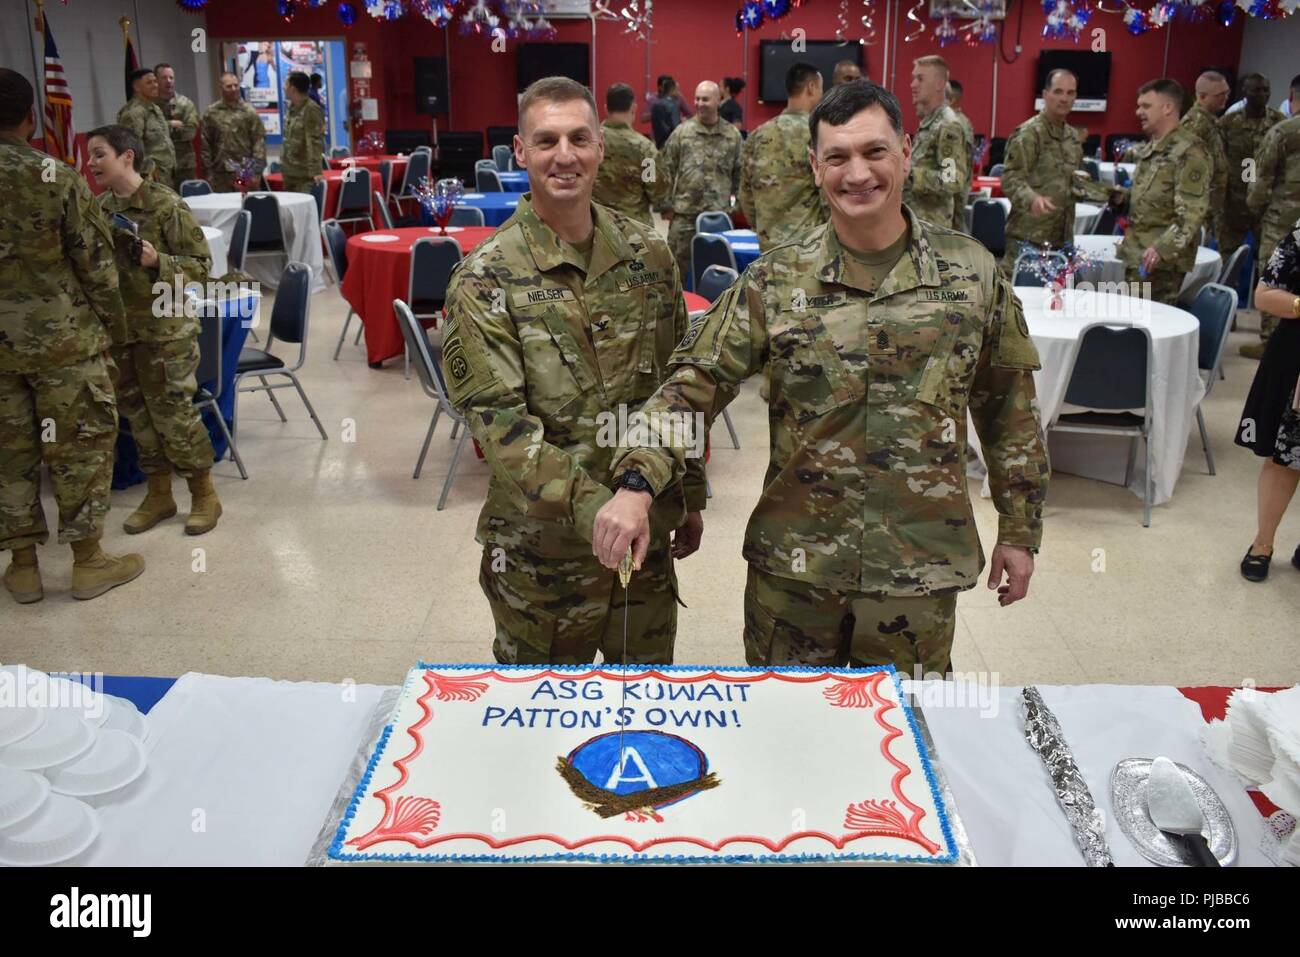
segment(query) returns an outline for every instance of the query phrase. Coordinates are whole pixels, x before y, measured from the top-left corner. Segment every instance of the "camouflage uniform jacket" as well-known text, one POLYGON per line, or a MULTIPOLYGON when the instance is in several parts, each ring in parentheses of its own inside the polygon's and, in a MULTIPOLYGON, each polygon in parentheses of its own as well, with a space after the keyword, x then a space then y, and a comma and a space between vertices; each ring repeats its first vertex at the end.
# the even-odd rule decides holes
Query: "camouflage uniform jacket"
POLYGON ((956 207, 960 205, 963 210, 971 176, 972 158, 966 146, 964 129, 951 108, 945 104, 938 107, 923 119, 912 145, 911 172, 904 193, 904 201, 922 220, 948 228, 954 221, 956 207))
POLYGON ((193 145, 193 141, 199 129, 200 120, 196 106, 188 97, 176 93, 171 101, 159 101, 159 105, 168 123, 176 159, 176 170, 189 172, 196 171, 196 160, 193 145), (173 129, 169 126, 172 119, 181 121, 181 127, 173 129))
POLYGON ((281 163, 283 173, 286 179, 310 179, 320 174, 324 144, 324 115, 320 107, 306 97, 301 103, 288 109, 285 116, 281 163))
MULTIPOLYGON (((602 435, 601 413, 617 415, 621 403, 631 416, 662 382, 673 348, 688 327, 685 303, 671 253, 653 227, 594 204, 595 230, 587 275, 567 258, 556 236, 531 207, 531 194, 524 195, 512 217, 465 258, 449 283, 442 363, 452 403, 464 414, 491 467, 489 491, 478 522, 479 542, 527 547, 537 555, 559 558, 588 557, 595 513, 612 495, 609 485, 618 436, 602 435)), ((678 527, 686 512, 705 507, 703 459, 694 459, 683 484, 665 482, 653 516, 658 533, 678 527)))
POLYGON ((657 168, 657 152, 652 142, 625 123, 607 121, 602 125, 605 147, 604 158, 599 167, 593 193, 593 201, 616 210, 645 224, 653 224, 652 206, 662 201, 668 185, 657 168))
POLYGON ((115 255, 127 320, 125 339, 115 339, 115 346, 138 342, 165 342, 199 335, 199 320, 187 315, 183 303, 174 304, 176 276, 180 277, 182 287, 189 282, 207 283, 211 264, 210 252, 201 229, 180 197, 168 187, 145 179, 135 193, 128 197, 120 197, 108 190, 97 198, 106 218, 111 220, 114 213, 121 213, 139 225, 139 238, 151 243, 160 255, 156 269, 130 264, 131 237, 127 231, 114 229, 115 255), (165 284, 166 290, 153 288, 159 283, 165 284))
POLYGON ((663 177, 667 188, 665 197, 658 208, 662 212, 692 216, 707 211, 729 211, 732 207, 732 197, 739 192, 740 180, 742 137, 734 125, 720 119, 712 128, 704 125, 697 116, 683 122, 673 131, 660 153, 659 175, 663 177))
POLYGON ((1195 102, 1181 119, 1180 126, 1198 138, 1213 164, 1211 179, 1208 221, 1211 226, 1216 222, 1224 207, 1227 184, 1227 161, 1224 141, 1220 135, 1217 118, 1195 102))
POLYGON ((1212 166, 1210 158, 1197 138, 1179 126, 1158 141, 1143 143, 1137 150, 1138 161, 1128 193, 1129 227, 1119 247, 1119 258, 1128 266, 1137 267, 1147 247, 1154 247, 1161 257, 1160 267, 1185 271, 1194 267, 1201 227, 1209 210, 1212 166))
POLYGON ((822 192, 816 185, 808 156, 810 140, 808 112, 787 109, 752 132, 742 147, 742 168, 739 189, 739 203, 746 217, 757 233, 760 249, 764 251, 791 240, 827 221, 827 212, 822 192))
POLYGON ((256 173, 261 173, 266 167, 265 131, 257 111, 250 105, 241 101, 232 107, 222 100, 218 100, 205 111, 202 122, 202 158, 204 173, 208 179, 232 179, 230 164, 241 165, 248 160, 253 160, 256 173))
POLYGON ((149 174, 156 166, 163 181, 171 184, 176 166, 176 154, 172 141, 170 128, 158 103, 134 97, 119 110, 116 122, 134 132, 143 142, 147 158, 153 165, 145 164, 144 173, 149 174))
MULTIPOLYGON (((1292 117, 1277 124, 1265 133, 1256 156, 1256 181, 1250 185, 1248 192, 1248 205, 1253 215, 1261 217, 1261 233, 1276 235, 1272 242, 1278 241, 1300 217, 1300 117, 1292 117)), ((1271 253, 1271 248, 1261 250, 1261 256, 1271 253)))
POLYGON ((75 169, 29 146, 16 135, 0 134, 0 194, 6 198, 0 213, 0 323, 0 374, 31 374, 75 364, 107 350, 111 332, 123 332, 125 323, 109 228, 83 177, 75 169))
MULTIPOLYGON (((894 596, 940 595, 974 586, 984 559, 969 501, 965 471, 968 409, 983 443, 999 525, 998 542, 1033 548, 1039 545, 1049 471, 1031 374, 1040 364, 1019 303, 985 247, 970 237, 924 223, 904 207, 910 230, 910 246, 877 289, 843 250, 831 223, 759 257, 690 329, 673 356, 669 379, 647 406, 649 411, 695 409, 713 421, 749 375, 763 372, 768 381, 771 457, 760 499, 748 523, 742 554, 759 570, 810 584, 894 596)), ((658 488, 682 470, 678 449, 641 447, 630 450, 615 465, 615 477, 631 467, 658 488)))
POLYGON ((1077 174, 1083 160, 1081 131, 1063 122, 1054 122, 1044 111, 1018 126, 1009 137, 1002 180, 1002 191, 1012 204, 1007 226, 1008 247, 1015 254, 1014 244, 1020 240, 1058 248, 1075 241, 1075 205, 1078 200, 1090 199, 1106 203, 1110 192, 1109 187, 1077 174), (1031 212, 1034 196, 1047 196, 1056 206, 1058 211, 1035 217, 1031 212))
POLYGON ((1270 128, 1287 119, 1280 111, 1272 107, 1266 107, 1264 114, 1258 118, 1252 117, 1243 109, 1225 115, 1218 120, 1218 129, 1225 148, 1227 174, 1225 208, 1230 207, 1244 214, 1249 184, 1244 177, 1245 160, 1250 159, 1257 162, 1258 152, 1264 136, 1270 128))
POLYGON ((954 203, 954 214, 952 228, 959 232, 967 232, 965 217, 965 204, 973 183, 975 136, 973 125, 967 116, 962 112, 954 110, 954 114, 963 128, 966 162, 961 168, 964 174, 964 190, 956 199, 954 203))

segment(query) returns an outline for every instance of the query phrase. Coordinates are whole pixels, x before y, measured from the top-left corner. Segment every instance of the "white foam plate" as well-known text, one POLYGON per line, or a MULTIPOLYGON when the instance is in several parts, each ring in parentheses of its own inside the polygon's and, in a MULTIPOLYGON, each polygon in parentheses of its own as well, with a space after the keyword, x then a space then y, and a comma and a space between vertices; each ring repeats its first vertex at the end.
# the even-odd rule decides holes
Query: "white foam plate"
POLYGON ((108 708, 104 701, 104 695, 87 685, 59 676, 49 678, 49 686, 43 690, 47 706, 52 710, 68 711, 84 719, 94 727, 101 727, 108 716, 108 708))
POLYGON ((111 695, 104 695, 107 713, 106 719, 101 726, 101 730, 121 730, 142 741, 146 738, 147 724, 145 717, 133 702, 127 699, 111 695))
POLYGON ((365 242, 378 244, 383 243, 391 243, 399 241, 399 237, 391 235, 375 235, 362 235, 361 240, 365 242))
POLYGON ((61 709, 46 709, 46 720, 37 731, 0 750, 0 765, 23 770, 38 770, 72 760, 91 749, 97 730, 73 711, 61 709))
MULTIPOLYGON (((456 226, 450 226, 446 227, 446 233, 451 233, 463 231, 464 227, 456 226)), ((439 227, 429 227, 429 231, 432 233, 440 233, 439 227)))
POLYGON ((17 824, 37 811, 46 800, 51 790, 49 781, 41 775, 34 772, 17 770, 0 766, 0 831, 17 824))
POLYGON ((129 784, 143 773, 147 762, 143 744, 136 738, 124 731, 107 729, 98 734, 92 747, 79 757, 58 766, 44 769, 42 773, 47 777, 56 793, 79 798, 86 798, 109 793, 129 784))
POLYGON ((54 864, 76 856, 90 846, 99 834, 99 818, 97 813, 85 803, 63 795, 51 794, 36 812, 13 826, 0 830, 0 864, 12 866, 41 866, 54 864))
POLYGON ((24 707, 0 707, 0 751, 9 745, 19 741, 37 731, 46 719, 47 709, 24 707))

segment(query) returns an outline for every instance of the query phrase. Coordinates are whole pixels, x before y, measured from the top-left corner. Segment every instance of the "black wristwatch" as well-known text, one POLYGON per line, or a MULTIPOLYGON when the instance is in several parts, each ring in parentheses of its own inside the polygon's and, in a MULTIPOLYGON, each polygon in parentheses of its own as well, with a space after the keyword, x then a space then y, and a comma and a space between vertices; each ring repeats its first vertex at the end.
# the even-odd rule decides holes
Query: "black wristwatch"
POLYGON ((653 498, 656 494, 654 489, 647 479, 639 472, 635 470, 628 470, 617 479, 614 486, 617 489, 625 488, 632 491, 647 492, 653 498))

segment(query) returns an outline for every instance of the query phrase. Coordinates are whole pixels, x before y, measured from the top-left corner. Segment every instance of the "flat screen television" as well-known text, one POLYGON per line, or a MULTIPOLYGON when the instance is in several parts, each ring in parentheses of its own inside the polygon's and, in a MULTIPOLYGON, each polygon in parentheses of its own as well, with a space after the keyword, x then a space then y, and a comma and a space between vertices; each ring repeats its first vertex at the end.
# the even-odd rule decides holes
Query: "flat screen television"
POLYGON ((830 88, 835 65, 845 59, 856 63, 865 75, 866 69, 863 47, 856 42, 841 43, 834 40, 807 40, 802 51, 794 52, 790 40, 762 40, 760 44, 760 82, 759 101, 766 103, 784 103, 788 99, 785 87, 785 76, 790 67, 799 62, 805 62, 817 67, 822 74, 825 87, 830 88))
POLYGON ((517 49, 517 81, 518 91, 522 92, 533 82, 546 77, 559 76, 570 78, 585 86, 590 86, 590 68, 589 45, 584 43, 523 43, 517 49))
POLYGON ((1078 96, 1073 110, 1083 112, 1105 112, 1107 108, 1108 90, 1111 67, 1111 53, 1074 50, 1045 50, 1040 53, 1037 68, 1035 109, 1040 110, 1045 106, 1041 93, 1049 74, 1055 69, 1068 69, 1078 77, 1078 96))

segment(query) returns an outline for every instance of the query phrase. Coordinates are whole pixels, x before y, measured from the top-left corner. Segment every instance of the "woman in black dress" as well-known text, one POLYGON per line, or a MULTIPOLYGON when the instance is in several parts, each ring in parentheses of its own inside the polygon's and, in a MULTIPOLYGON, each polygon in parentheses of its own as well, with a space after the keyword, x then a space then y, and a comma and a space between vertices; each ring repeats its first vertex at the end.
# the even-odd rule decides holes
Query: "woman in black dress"
POLYGON ((725 77, 723 81, 724 98, 719 108, 720 117, 738 127, 743 123, 743 111, 738 101, 738 97, 746 86, 745 79, 737 77, 725 77))
MULTIPOLYGON (((1258 481, 1258 530, 1240 566, 1244 578, 1258 582, 1267 578, 1274 545, 1274 535, 1300 481, 1300 391, 1296 388, 1300 375, 1300 221, 1292 232, 1283 238, 1262 271, 1255 297, 1257 309, 1282 318, 1269 340, 1242 413, 1236 444, 1250 449, 1265 459, 1258 481)), ((1300 546, 1290 561, 1300 570, 1300 546)))

